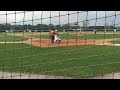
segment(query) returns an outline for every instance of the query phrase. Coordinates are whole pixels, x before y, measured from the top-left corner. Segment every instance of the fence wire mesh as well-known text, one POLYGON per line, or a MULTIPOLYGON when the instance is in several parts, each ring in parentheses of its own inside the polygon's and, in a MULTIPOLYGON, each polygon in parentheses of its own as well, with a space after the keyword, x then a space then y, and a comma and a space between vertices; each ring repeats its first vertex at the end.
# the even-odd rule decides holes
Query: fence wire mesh
POLYGON ((120 11, 0 11, 0 79, 120 79, 120 55, 119 57, 120 51, 120 11))

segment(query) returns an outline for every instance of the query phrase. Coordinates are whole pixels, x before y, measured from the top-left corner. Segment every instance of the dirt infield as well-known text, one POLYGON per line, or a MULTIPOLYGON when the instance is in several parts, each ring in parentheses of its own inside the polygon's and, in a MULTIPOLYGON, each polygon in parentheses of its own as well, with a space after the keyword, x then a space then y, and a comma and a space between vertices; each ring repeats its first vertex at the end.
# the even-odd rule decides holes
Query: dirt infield
POLYGON ((21 42, 23 41, 13 42, 0 42, 0 44, 11 43, 15 44, 16 43, 24 43, 29 44, 34 46, 43 47, 51 47, 64 46, 68 46, 83 45, 101 45, 116 46, 120 46, 120 44, 113 44, 109 41, 112 41, 112 39, 100 40, 80 40, 70 39, 66 40, 68 39, 63 39, 60 43, 56 43, 55 41, 55 43, 51 43, 49 39, 34 39, 30 40, 30 39, 25 41, 21 42))
MULTIPOLYGON (((83 45, 104 45, 102 44, 107 45, 111 45, 112 43, 108 41, 112 41, 114 39, 107 39, 95 40, 91 39, 93 40, 88 39, 90 40, 84 40, 76 39, 78 40, 74 39, 61 39, 63 40, 59 43, 54 42, 56 43, 51 43, 50 39, 46 39, 40 38, 42 39, 38 38, 35 38, 31 40, 29 39, 25 41, 22 42, 28 44, 35 46, 42 47, 51 47, 64 46, 68 46, 83 45)), ((72 33, 71 35, 84 37, 84 36, 88 36, 90 34, 77 34, 73 33, 75 34, 72 33)), ((24 35, 24 37, 31 38, 32 38, 32 35, 28 33, 27 33, 25 34, 24 35)), ((15 37, 16 36, 22 36, 23 37, 23 35, 22 34, 17 34, 19 33, 15 34, 15 37)), ((33 34, 36 35, 38 35, 38 33, 33 34)), ((14 34, 8 34, 13 36, 14 34)))
POLYGON ((35 46, 44 47, 51 47, 64 46, 69 46, 82 45, 92 45, 96 44, 94 45, 103 44, 103 42, 105 43, 109 43, 107 42, 111 40, 112 39, 102 40, 82 40, 78 39, 80 40, 70 39, 61 39, 63 40, 59 43, 54 42, 56 43, 51 43, 50 39, 31 39, 33 40, 29 40, 22 42, 28 44, 35 46))

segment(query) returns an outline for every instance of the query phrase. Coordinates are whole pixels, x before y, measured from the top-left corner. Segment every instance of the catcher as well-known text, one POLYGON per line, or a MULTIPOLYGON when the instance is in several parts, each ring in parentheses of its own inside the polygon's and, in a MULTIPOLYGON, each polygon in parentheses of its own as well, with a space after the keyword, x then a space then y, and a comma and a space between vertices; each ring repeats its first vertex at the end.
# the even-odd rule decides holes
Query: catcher
POLYGON ((59 43, 61 41, 60 36, 58 33, 58 30, 55 30, 54 38, 54 42, 58 42, 59 43))

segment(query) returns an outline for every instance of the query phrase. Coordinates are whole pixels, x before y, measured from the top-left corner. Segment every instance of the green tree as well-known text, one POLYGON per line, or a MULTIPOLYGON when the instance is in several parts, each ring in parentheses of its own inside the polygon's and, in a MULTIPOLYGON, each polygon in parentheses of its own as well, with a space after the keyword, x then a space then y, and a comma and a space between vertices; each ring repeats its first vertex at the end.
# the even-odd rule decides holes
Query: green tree
POLYGON ((62 31, 62 29, 61 25, 56 25, 55 28, 56 29, 59 31, 62 31))
POLYGON ((68 24, 66 24, 61 27, 64 29, 70 29, 70 25, 68 24))

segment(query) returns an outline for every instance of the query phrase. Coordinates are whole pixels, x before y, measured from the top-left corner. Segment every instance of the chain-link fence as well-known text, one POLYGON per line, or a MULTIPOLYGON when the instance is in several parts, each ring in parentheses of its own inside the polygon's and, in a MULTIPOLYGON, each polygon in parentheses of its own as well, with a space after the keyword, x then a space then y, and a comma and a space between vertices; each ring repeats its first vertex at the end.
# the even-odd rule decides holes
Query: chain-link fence
POLYGON ((119 72, 120 70, 120 31, 120 11, 0 11, 0 78, 3 79, 77 79, 85 78, 92 79, 96 78, 101 79, 109 78, 111 79, 120 78, 119 72))

